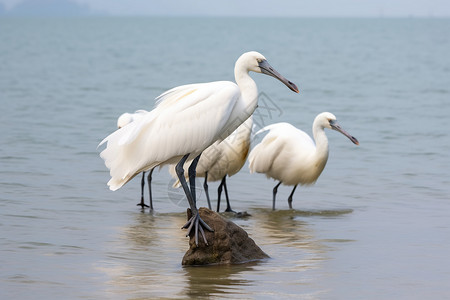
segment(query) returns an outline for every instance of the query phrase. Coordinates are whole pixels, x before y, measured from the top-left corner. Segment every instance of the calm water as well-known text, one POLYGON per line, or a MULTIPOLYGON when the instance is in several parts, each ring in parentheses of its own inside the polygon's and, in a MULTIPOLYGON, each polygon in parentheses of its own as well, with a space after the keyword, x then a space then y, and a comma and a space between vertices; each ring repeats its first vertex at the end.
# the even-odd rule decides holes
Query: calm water
MULTIPOLYGON (((0 299, 27 299, 95 298, 124 299, 211 297, 215 298, 398 299, 450 298, 450 264, 450 171, 448 121, 450 110, 450 19, 196 19, 93 18, 89 19, 0 19, 0 299), (343 127, 360 140, 359 148, 339 134, 329 131, 330 153, 328 165, 315 186, 297 189, 293 210, 289 210, 286 200, 291 188, 280 186, 276 212, 271 212, 271 192, 275 183, 261 175, 250 175, 247 166, 228 181, 234 209, 249 212, 252 217, 236 220, 272 259, 262 262, 243 265, 183 268, 180 262, 189 244, 180 228, 184 222, 186 202, 179 201, 180 191, 170 189, 170 178, 166 169, 154 173, 155 212, 142 211, 134 205, 139 201, 140 182, 137 178, 116 192, 109 191, 106 184, 110 177, 96 149, 98 142, 115 129, 117 117, 123 112, 152 108, 154 98, 168 88, 187 83, 233 79, 234 62, 240 54, 250 50, 261 51, 278 71, 300 86, 301 92, 298 96, 270 77, 253 74, 262 94, 255 121, 260 125, 286 120, 310 133, 313 118, 322 111, 334 112, 343 127)), ((210 184, 215 205, 217 183, 210 184)), ((199 203, 206 205, 202 193, 199 203)))

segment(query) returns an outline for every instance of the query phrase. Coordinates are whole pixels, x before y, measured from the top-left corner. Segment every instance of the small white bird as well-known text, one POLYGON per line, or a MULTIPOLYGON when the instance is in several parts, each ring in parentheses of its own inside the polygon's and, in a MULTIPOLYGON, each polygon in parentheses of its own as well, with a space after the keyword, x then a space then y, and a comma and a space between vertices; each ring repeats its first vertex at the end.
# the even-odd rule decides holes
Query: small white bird
MULTIPOLYGON (((216 142, 205 150, 203 152, 198 163, 196 171, 196 177, 204 177, 204 188, 209 208, 211 210, 211 205, 207 182, 213 182, 221 180, 218 190, 217 212, 219 213, 222 190, 224 190, 227 204, 226 212, 235 212, 231 209, 226 182, 227 175, 230 177, 239 172, 244 165, 248 155, 250 146, 250 139, 253 123, 253 119, 251 115, 245 122, 241 125, 229 136, 225 140, 216 142)), ((175 165, 169 166, 169 172, 175 180, 177 176, 175 170, 175 165)), ((178 179, 173 186, 180 187, 180 183, 178 179)), ((190 162, 186 162, 184 166, 186 170, 190 162)))
POLYGON ((172 89, 159 96, 156 108, 146 114, 140 119, 116 131, 105 138, 100 144, 107 143, 106 147, 100 154, 110 172, 111 178, 108 183, 111 190, 117 190, 130 180, 136 175, 160 165, 177 163, 176 172, 190 205, 192 216, 182 228, 187 228, 188 236, 194 227, 195 241, 198 246, 198 231, 202 234, 205 244, 207 244, 204 229, 211 231, 213 230, 200 218, 196 204, 195 181, 195 172, 201 153, 215 142, 223 140, 227 137, 252 115, 257 106, 258 94, 256 83, 249 75, 250 71, 267 74, 278 79, 294 92, 298 92, 298 87, 273 69, 262 54, 254 52, 243 53, 236 62, 234 71, 236 83, 225 81, 221 81, 180 86, 172 89), (190 187, 187 185, 184 175, 184 163, 188 160, 193 160, 188 170, 190 187))
MULTIPOLYGON (((117 121, 117 125, 118 129, 119 129, 125 126, 134 121, 141 119, 148 111, 144 110, 138 110, 134 113, 124 113, 119 117, 117 121)), ((141 187, 141 201, 137 205, 143 207, 141 208, 148 207, 152 210, 153 210, 152 196, 151 184, 152 178, 152 174, 154 170, 154 169, 155 168, 151 169, 147 177, 147 178, 149 193, 150 206, 145 204, 144 201, 144 193, 145 179, 145 175, 146 171, 142 172, 141 187)))
POLYGON ((295 185, 288 199, 289 206, 292 210, 292 198, 298 184, 305 185, 310 185, 315 183, 326 165, 329 151, 328 146, 328 140, 324 132, 324 128, 332 129, 340 132, 349 138, 354 144, 359 145, 358 140, 340 127, 334 115, 328 112, 323 112, 316 117, 313 123, 312 129, 315 143, 309 135, 288 123, 278 123, 267 126, 258 131, 256 134, 269 130, 269 132, 258 145, 256 145, 249 155, 249 164, 250 172, 264 173, 268 178, 272 178, 280 182, 273 188, 273 203, 272 208, 275 209, 275 202, 277 190, 280 184, 289 185, 295 185))

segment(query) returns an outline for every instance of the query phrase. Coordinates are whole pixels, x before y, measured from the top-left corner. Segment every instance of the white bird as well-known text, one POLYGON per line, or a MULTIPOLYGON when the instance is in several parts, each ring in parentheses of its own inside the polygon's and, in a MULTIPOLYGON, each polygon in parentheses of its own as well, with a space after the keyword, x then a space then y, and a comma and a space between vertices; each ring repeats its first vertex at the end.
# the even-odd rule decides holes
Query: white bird
POLYGON ((340 132, 349 138, 354 144, 359 145, 359 141, 341 128, 334 115, 328 112, 323 112, 316 117, 313 123, 312 129, 315 142, 309 135, 288 123, 278 123, 267 126, 258 131, 256 134, 269 130, 269 132, 258 145, 256 145, 249 155, 249 164, 250 172, 264 173, 268 178, 272 178, 280 182, 273 188, 273 203, 272 208, 275 209, 275 202, 277 190, 281 183, 290 186, 295 185, 288 199, 289 206, 292 210, 292 198, 298 184, 305 185, 311 185, 315 183, 326 165, 329 151, 328 146, 328 140, 324 131, 324 128, 332 129, 340 132))
MULTIPOLYGON (((117 121, 117 125, 118 129, 119 129, 125 126, 134 121, 141 119, 148 111, 144 110, 138 110, 134 113, 124 113, 119 117, 117 121)), ((141 208, 148 207, 152 210, 153 210, 152 196, 151 184, 152 178, 152 174, 154 170, 154 169, 155 168, 151 169, 147 177, 147 178, 149 193, 150 206, 145 204, 144 201, 144 193, 145 179, 145 175, 146 171, 142 172, 141 187, 141 201, 137 205, 143 207, 141 208)))
POLYGON ((198 230, 202 234, 205 244, 207 244, 204 229, 213 231, 199 216, 196 204, 195 181, 195 172, 198 161, 202 152, 216 141, 225 139, 229 135, 253 113, 257 106, 258 94, 256 83, 249 75, 250 71, 270 75, 280 80, 293 91, 298 92, 296 85, 289 81, 272 68, 263 55, 257 52, 247 52, 240 56, 236 62, 234 71, 236 83, 223 81, 185 85, 174 88, 164 93, 157 98, 157 106, 151 111, 145 114, 143 118, 129 124, 106 137, 100 144, 107 143, 106 147, 100 154, 110 172, 111 178, 108 183, 111 190, 117 190, 142 171, 150 170, 159 165, 178 163, 176 167, 176 171, 189 203, 192 216, 182 228, 187 228, 188 236, 194 227, 195 241, 198 246, 198 230), (190 187, 186 183, 183 166, 186 161, 193 159, 188 171, 190 187))
MULTIPOLYGON (((219 213, 222 190, 224 190, 227 204, 226 212, 234 212, 231 208, 229 200, 228 191, 226 183, 226 176, 232 176, 239 172, 244 165, 248 155, 250 146, 250 139, 253 123, 253 119, 251 115, 248 119, 223 141, 217 141, 209 147, 203 151, 197 166, 196 173, 196 177, 204 177, 204 188, 209 208, 211 210, 211 206, 207 182, 212 182, 221 180, 218 190, 217 212, 219 213)), ((175 169, 175 165, 170 165, 169 171, 173 178, 178 178, 175 169)), ((173 186, 178 187, 181 185, 178 179, 173 186)), ((190 162, 186 162, 184 166, 186 170, 190 162)))

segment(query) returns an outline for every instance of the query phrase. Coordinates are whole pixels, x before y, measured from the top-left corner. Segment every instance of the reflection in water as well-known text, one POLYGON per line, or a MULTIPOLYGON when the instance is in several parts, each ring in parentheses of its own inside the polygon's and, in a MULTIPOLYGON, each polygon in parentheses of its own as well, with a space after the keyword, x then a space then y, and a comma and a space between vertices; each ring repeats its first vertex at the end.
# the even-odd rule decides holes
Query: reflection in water
POLYGON ((123 238, 128 241, 132 243, 134 250, 139 251, 149 250, 154 244, 158 242, 159 238, 157 235, 158 233, 157 231, 152 229, 155 227, 156 217, 152 214, 147 214, 144 212, 136 214, 136 224, 131 225, 123 230, 123 238))
MULTIPOLYGON (((260 208, 256 208, 251 211, 254 218, 252 226, 252 237, 272 258, 264 269, 267 275, 269 271, 274 281, 282 284, 286 282, 290 282, 289 286, 299 285, 303 286, 301 293, 303 297, 314 298, 323 296, 327 291, 316 288, 314 283, 318 280, 316 276, 324 276, 323 270, 323 264, 329 257, 328 252, 332 250, 324 241, 318 238, 308 221, 312 218, 321 217, 328 219, 351 213, 351 210, 304 211, 296 210, 280 210, 274 211, 270 209, 260 208)), ((294 288, 291 290, 285 289, 285 296, 288 297, 299 294, 299 290, 294 288)))
POLYGON ((131 224, 122 228, 119 232, 119 236, 114 236, 108 244, 108 259, 98 267, 109 277, 106 289, 107 294, 121 294, 136 298, 178 297, 183 298, 198 298, 221 297, 228 295, 251 294, 256 297, 272 294, 271 284, 282 284, 293 289, 286 288, 283 295, 289 297, 299 294, 298 284, 302 286, 301 295, 313 298, 326 292, 314 287, 315 278, 314 271, 320 269, 329 249, 322 240, 318 239, 308 222, 308 218, 315 217, 335 218, 351 212, 351 210, 329 211, 276 210, 256 208, 251 211, 252 217, 231 220, 248 231, 249 235, 271 258, 263 261, 234 265, 221 265, 198 267, 181 267, 182 257, 188 248, 188 240, 180 229, 186 219, 185 213, 169 213, 163 214, 133 213, 131 224), (261 282, 267 283, 261 286, 261 282))
POLYGON ((121 294, 135 298, 145 298, 164 297, 172 295, 183 288, 184 282, 181 265, 182 256, 187 249, 187 240, 180 229, 185 222, 186 215, 182 213, 161 214, 140 213, 132 213, 132 224, 119 229, 119 236, 113 236, 107 246, 107 259, 98 267, 109 277, 105 289, 105 294, 121 294))
POLYGON ((277 244, 284 244, 288 243, 292 246, 296 245, 291 243, 296 243, 308 244, 312 237, 312 231, 307 227, 307 223, 297 218, 296 219, 295 211, 291 210, 280 210, 274 211, 267 209, 257 209, 257 213, 254 213, 256 220, 255 220, 259 225, 255 227, 258 228, 265 234, 265 239, 270 244, 276 243, 277 244))
POLYGON ((181 267, 182 257, 188 248, 188 240, 180 229, 186 219, 185 213, 162 214, 135 213, 133 217, 133 223, 121 229, 119 237, 114 237, 108 248, 108 260, 96 269, 101 269, 110 279, 107 283, 106 294, 120 294, 140 298, 171 297, 177 295, 181 298, 206 297, 228 293, 232 290, 240 290, 245 286, 252 286, 252 281, 239 275, 240 273, 253 270, 258 263, 254 262, 246 264, 234 265, 221 265, 202 267, 181 267))
POLYGON ((331 210, 309 211, 295 210, 291 209, 287 210, 273 210, 265 208, 254 208, 254 212, 252 212, 257 226, 254 228, 257 233, 263 235, 268 244, 285 244, 292 247, 301 246, 310 249, 316 249, 320 248, 315 242, 314 235, 311 228, 308 228, 307 217, 321 217, 332 218, 353 212, 349 209, 345 210, 331 210))
POLYGON ((188 284, 187 288, 183 291, 182 295, 192 298, 197 298, 204 297, 208 298, 212 296, 220 296, 225 294, 234 293, 238 294, 242 287, 254 285, 253 281, 240 275, 240 273, 254 271, 254 267, 259 264, 264 264, 264 262, 251 262, 251 263, 232 265, 218 265, 202 267, 194 267, 190 266, 184 268, 185 275, 187 279, 188 284))

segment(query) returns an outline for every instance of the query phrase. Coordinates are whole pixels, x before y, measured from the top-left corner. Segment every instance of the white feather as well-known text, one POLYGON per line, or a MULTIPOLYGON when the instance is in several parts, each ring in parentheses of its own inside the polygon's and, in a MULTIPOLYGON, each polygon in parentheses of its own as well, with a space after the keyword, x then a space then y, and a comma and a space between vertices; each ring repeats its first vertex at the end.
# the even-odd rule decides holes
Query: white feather
POLYGON ((192 85, 176 88, 177 92, 166 93, 159 104, 153 111, 146 113, 143 117, 116 131, 103 140, 101 144, 107 142, 107 148, 101 152, 101 157, 105 160, 105 164, 110 170, 111 179, 108 184, 112 190, 116 190, 140 172, 148 170, 158 165, 168 163, 175 163, 188 152, 193 158, 214 142, 219 139, 224 131, 225 126, 240 94, 239 89, 235 83, 222 81, 205 84, 192 85))

